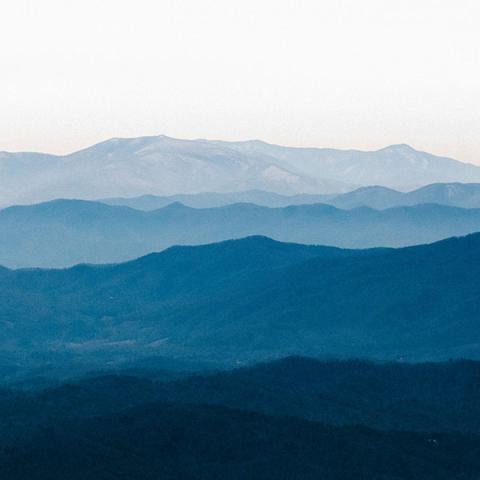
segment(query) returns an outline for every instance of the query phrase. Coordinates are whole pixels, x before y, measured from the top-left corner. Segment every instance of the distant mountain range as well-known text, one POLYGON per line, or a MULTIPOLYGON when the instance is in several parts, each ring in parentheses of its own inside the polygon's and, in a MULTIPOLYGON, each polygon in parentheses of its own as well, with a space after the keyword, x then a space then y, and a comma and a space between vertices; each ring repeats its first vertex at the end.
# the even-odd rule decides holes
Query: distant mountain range
POLYGON ((207 192, 195 194, 180 194, 169 196, 144 195, 136 197, 123 197, 98 200, 109 205, 119 205, 147 211, 158 209, 176 202, 195 208, 210 208, 229 205, 236 203, 252 203, 258 205, 270 207, 282 207, 296 205, 323 203, 346 209, 362 207, 368 207, 376 209, 383 209, 404 206, 410 206, 428 203, 466 208, 480 208, 480 184, 444 183, 439 183, 425 186, 409 192, 402 192, 380 186, 362 187, 353 191, 340 194, 308 194, 286 195, 256 190, 240 192, 220 193, 207 192))
POLYGON ((430 245, 393 250, 374 249, 357 251, 279 243, 261 236, 196 247, 176 247, 123 264, 102 267, 80 266, 64 270, 0 270, 0 320, 3 326, 0 347, 3 355, 38 364, 49 359, 61 364, 97 359, 101 364, 154 355, 233 364, 294 354, 327 357, 366 357, 379 359, 434 360, 453 358, 480 358, 480 335, 478 327, 478 312, 480 308, 480 234, 450 239, 430 245))
POLYGON ((458 236, 480 231, 480 209, 468 209, 430 204, 392 208, 381 211, 364 207, 346 210, 323 204, 301 205, 278 208, 271 208, 248 204, 236 204, 215 208, 197 209, 174 203, 160 209, 147 212, 119 206, 110 206, 102 203, 76 200, 59 200, 30 206, 11 207, 0 211, 0 264, 9 267, 62 267, 82 263, 113 263, 131 259, 175 245, 196 245, 255 235, 263 235, 282 241, 336 246, 346 248, 397 247, 433 242, 452 236, 458 236))
POLYGON ((60 198, 74 198, 91 199, 149 194, 166 195, 215 191, 228 192, 256 189, 289 194, 307 193, 328 194, 348 191, 361 186, 378 185, 405 190, 437 182, 480 182, 480 167, 418 151, 406 145, 396 145, 372 152, 315 148, 295 148, 272 145, 259 141, 232 142, 201 140, 180 140, 162 136, 126 139, 112 139, 74 153, 63 156, 34 153, 16 153, 0 152, 0 204, 5 206, 20 203, 30 203, 60 198))

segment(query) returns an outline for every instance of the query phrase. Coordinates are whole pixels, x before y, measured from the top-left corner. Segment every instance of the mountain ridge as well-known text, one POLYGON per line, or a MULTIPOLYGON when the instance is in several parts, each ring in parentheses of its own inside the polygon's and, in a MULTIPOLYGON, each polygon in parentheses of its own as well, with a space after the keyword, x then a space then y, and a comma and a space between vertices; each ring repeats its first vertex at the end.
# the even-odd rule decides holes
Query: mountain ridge
POLYGON ((480 183, 461 183, 456 182, 430 184, 408 192, 403 192, 379 185, 366 186, 341 194, 333 194, 327 195, 311 194, 282 195, 277 193, 255 190, 229 193, 207 192, 196 194, 181 194, 170 196, 142 195, 135 197, 97 199, 97 201, 111 205, 121 205, 145 211, 157 209, 176 201, 195 208, 202 208, 215 207, 244 202, 270 207, 284 207, 292 205, 323 203, 346 209, 363 206, 382 210, 399 206, 412 206, 424 203, 430 203, 467 208, 480 208, 480 183))
POLYGON ((480 167, 445 157, 436 156, 407 147, 392 146, 370 152, 355 150, 318 149, 311 147, 284 147, 262 142, 232 142, 205 140, 183 140, 165 136, 150 136, 124 139, 111 139, 66 155, 38 154, 34 152, 5 153, 0 156, 0 191, 3 204, 38 202, 60 197, 74 197, 89 199, 147 194, 171 195, 179 192, 192 193, 215 191, 226 192, 256 189, 286 193, 335 193, 348 191, 360 186, 379 184, 402 189, 442 181, 480 181, 480 167))
POLYGON ((80 263, 116 263, 136 258, 151 252, 160 251, 174 245, 199 245, 258 235, 272 238, 280 241, 314 245, 325 245, 347 248, 399 247, 429 243, 456 235, 463 235, 480 231, 480 209, 463 209, 459 207, 425 204, 376 210, 369 207, 357 207, 347 210, 323 203, 274 207, 265 207, 250 203, 239 203, 209 208, 193 208, 177 202, 152 211, 142 211, 126 206, 112 206, 100 202, 67 199, 26 206, 9 207, 0 211, 0 265, 13 268, 26 267, 65 267, 80 263), (52 247, 52 238, 56 238, 56 247, 52 247))
POLYGON ((480 358, 477 322, 480 293, 478 282, 480 259, 480 233, 427 245, 389 250, 352 251, 281 243, 258 237, 195 247, 177 247, 130 262, 108 266, 82 266, 59 270, 10 270, 0 276, 0 317, 8 324, 1 345, 5 352, 20 352, 24 359, 32 352, 47 358, 62 353, 64 362, 74 359, 105 362, 156 354, 171 357, 229 363, 259 360, 294 354, 321 357, 361 357, 379 359, 435 360, 453 358, 480 358))

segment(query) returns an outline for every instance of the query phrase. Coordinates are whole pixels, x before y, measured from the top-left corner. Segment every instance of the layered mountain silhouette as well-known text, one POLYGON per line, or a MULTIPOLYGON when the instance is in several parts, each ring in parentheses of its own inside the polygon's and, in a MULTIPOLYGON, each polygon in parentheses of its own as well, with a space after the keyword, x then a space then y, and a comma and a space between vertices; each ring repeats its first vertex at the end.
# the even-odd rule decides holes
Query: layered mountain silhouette
POLYGON ((304 205, 276 208, 263 207, 251 204, 235 204, 217 208, 195 209, 176 203, 154 211, 147 212, 86 201, 60 200, 31 206, 11 207, 0 211, 0 263, 8 267, 62 267, 82 263, 113 263, 132 259, 154 251, 160 251, 173 245, 197 245, 254 235, 263 235, 282 241, 337 246, 346 248, 397 247, 432 242, 452 236, 458 236, 480 231, 480 209, 468 209, 430 204, 388 209, 381 211, 365 208, 345 210, 322 204, 304 205))
POLYGON ((254 190, 250 191, 225 193, 206 193, 166 196, 144 195, 137 197, 122 197, 99 200, 104 204, 125 206, 146 211, 155 210, 176 202, 195 208, 210 208, 229 205, 236 203, 252 203, 258 205, 270 207, 284 207, 294 205, 300 205, 322 203, 346 209, 362 207, 368 207, 376 209, 383 209, 404 206, 410 206, 428 203, 466 208, 480 208, 480 184, 442 183, 425 186, 410 192, 400 192, 393 189, 380 186, 363 187, 347 193, 326 195, 316 194, 282 195, 277 193, 254 190))
POLYGON ((371 152, 282 147, 258 141, 234 142, 177 139, 161 136, 109 140, 69 155, 0 152, 0 477, 11 480, 96 479, 280 479, 475 480, 480 476, 480 328, 480 196, 480 167, 398 145, 371 152))
POLYGON ((69 155, 61 156, 33 153, 0 153, 0 201, 2 205, 37 202, 59 198, 76 198, 89 199, 150 194, 165 195, 184 193, 241 191, 255 189, 291 194, 306 193, 325 194, 338 193, 369 185, 382 185, 390 188, 409 189, 437 182, 480 182, 480 167, 418 151, 406 145, 396 145, 372 152, 311 148, 295 148, 272 145, 260 141, 230 142, 202 140, 182 140, 161 136, 125 139, 114 138, 69 155))
POLYGON ((80 266, 64 270, 1 270, 0 275, 0 317, 5 326, 1 341, 3 354, 27 356, 32 352, 79 358, 123 359, 137 356, 160 355, 228 363, 256 360, 292 354, 320 356, 423 359, 478 358, 480 338, 478 329, 480 236, 476 234, 429 245, 393 250, 354 251, 278 243, 263 236, 196 247, 176 247, 123 264, 103 267, 80 266))

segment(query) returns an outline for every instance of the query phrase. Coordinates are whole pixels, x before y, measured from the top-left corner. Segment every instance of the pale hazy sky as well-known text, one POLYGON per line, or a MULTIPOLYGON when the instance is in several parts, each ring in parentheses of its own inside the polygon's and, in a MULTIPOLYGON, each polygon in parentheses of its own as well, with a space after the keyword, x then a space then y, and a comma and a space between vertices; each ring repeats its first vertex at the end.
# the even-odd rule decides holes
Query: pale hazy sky
POLYGON ((372 149, 395 143, 408 143, 417 148, 480 164, 480 0, 402 0, 213 0, 134 0, 0 0, 0 150, 31 150, 65 153, 111 137, 163 134, 184 138, 261 139, 280 144, 372 149))

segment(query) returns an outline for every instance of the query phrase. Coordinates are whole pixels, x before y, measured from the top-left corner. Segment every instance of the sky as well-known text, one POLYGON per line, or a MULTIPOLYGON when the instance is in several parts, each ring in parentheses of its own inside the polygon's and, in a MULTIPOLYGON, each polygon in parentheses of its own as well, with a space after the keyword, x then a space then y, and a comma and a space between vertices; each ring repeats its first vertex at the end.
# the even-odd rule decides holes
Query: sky
POLYGON ((282 145, 372 149, 405 142, 418 149, 480 164, 480 0, 293 0, 156 0, 75 0, 1 0, 0 11, 0 150, 67 153, 112 137, 128 137, 162 134, 182 138, 207 138, 238 140, 257 138, 282 145))

